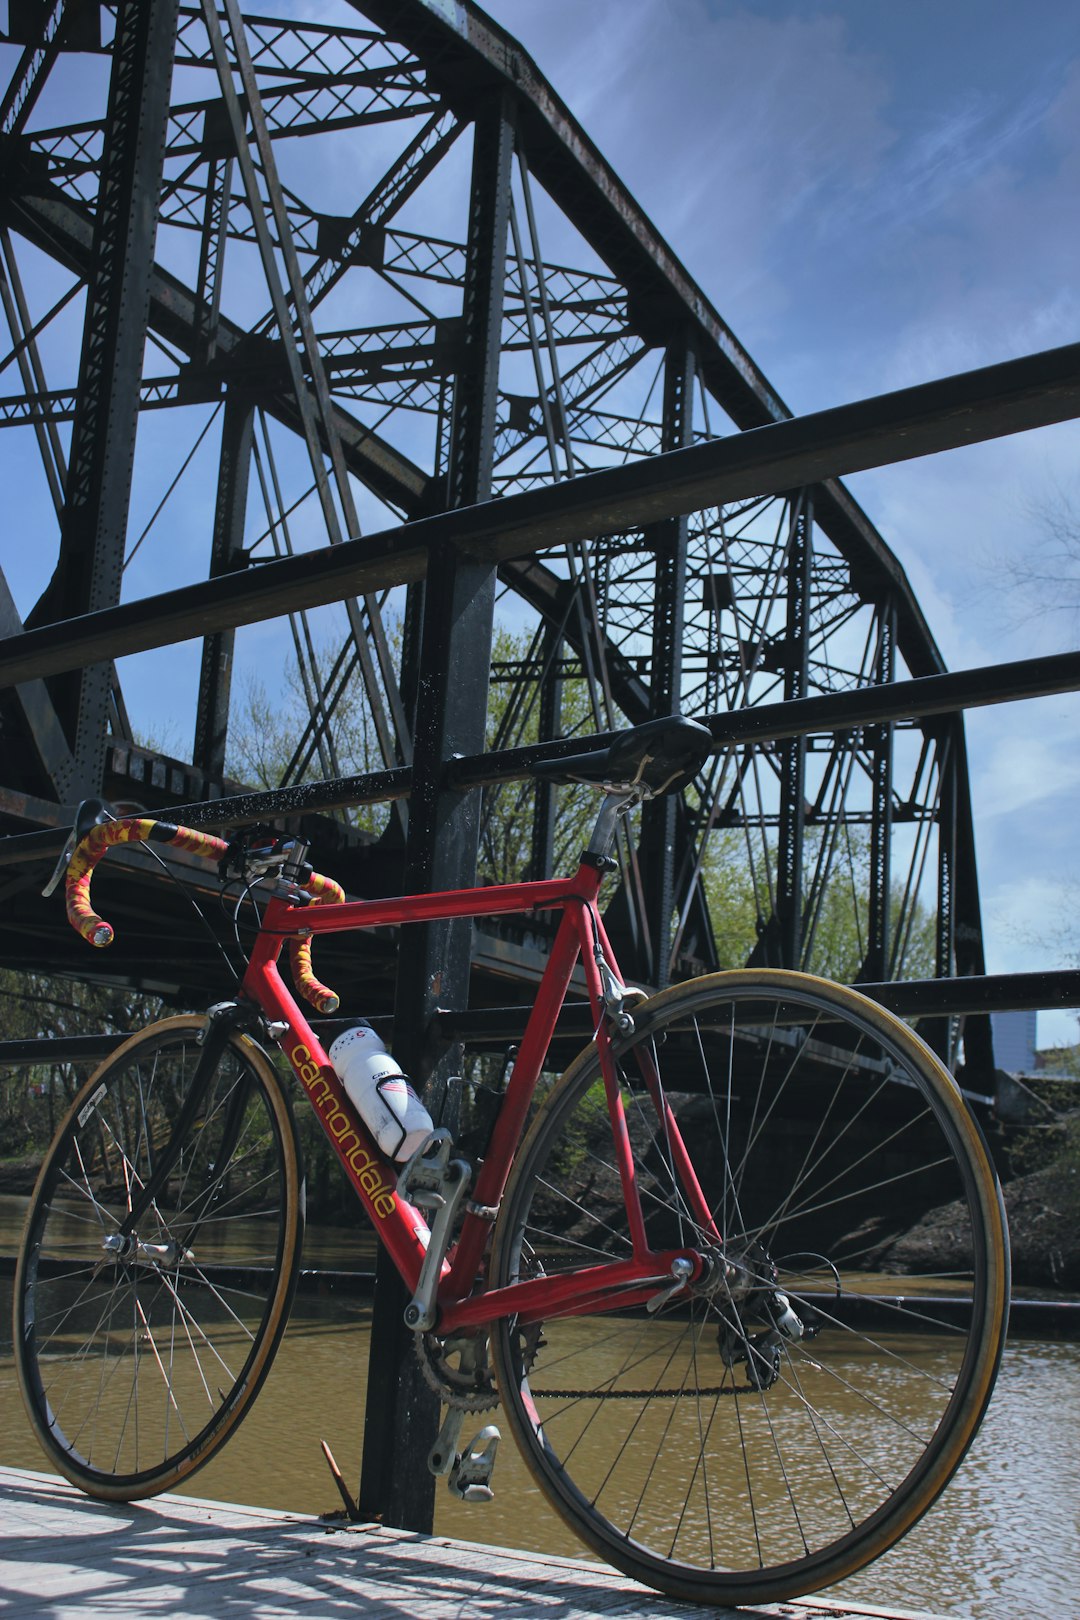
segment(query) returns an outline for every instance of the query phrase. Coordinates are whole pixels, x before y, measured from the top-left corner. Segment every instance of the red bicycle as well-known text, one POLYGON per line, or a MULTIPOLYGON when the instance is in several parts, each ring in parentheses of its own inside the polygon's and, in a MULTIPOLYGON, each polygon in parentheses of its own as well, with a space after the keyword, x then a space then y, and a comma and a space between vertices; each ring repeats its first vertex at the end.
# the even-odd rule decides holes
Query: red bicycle
POLYGON ((574 877, 349 903, 285 841, 232 844, 157 820, 128 818, 94 827, 79 843, 67 872, 69 915, 97 946, 112 936, 88 902, 93 866, 114 843, 154 840, 228 861, 266 897, 249 962, 235 995, 200 1016, 171 1017, 129 1038, 81 1088, 45 1160, 32 1202, 16 1280, 15 1353, 28 1412, 51 1462, 93 1496, 128 1500, 179 1485, 218 1450, 255 1399, 281 1337, 297 1277, 303 1228, 302 1176, 283 1054, 411 1295, 407 1315, 424 1368, 449 1410, 431 1461, 464 1493, 485 1485, 491 1455, 456 1450, 463 1414, 500 1404, 537 1483, 580 1538, 620 1570, 669 1594, 720 1605, 777 1600, 833 1583, 888 1548, 935 1500, 962 1459, 988 1403, 1005 1337, 1009 1253, 1000 1190, 979 1133, 952 1078, 913 1030, 855 991, 801 973, 755 969, 706 976, 643 999, 624 984, 596 905, 618 821, 633 805, 692 776, 709 737, 693 723, 673 719, 631 729, 604 752, 536 767, 545 780, 590 782, 606 789, 592 838, 574 877), (325 1014, 337 1001, 312 975, 310 946, 321 934, 428 920, 538 911, 562 914, 548 963, 487 1145, 472 1163, 438 1130, 402 1168, 379 1151, 277 966, 287 945, 301 994, 325 1014), (553 1085, 543 1075, 556 1021, 580 961, 595 1036, 553 1085))

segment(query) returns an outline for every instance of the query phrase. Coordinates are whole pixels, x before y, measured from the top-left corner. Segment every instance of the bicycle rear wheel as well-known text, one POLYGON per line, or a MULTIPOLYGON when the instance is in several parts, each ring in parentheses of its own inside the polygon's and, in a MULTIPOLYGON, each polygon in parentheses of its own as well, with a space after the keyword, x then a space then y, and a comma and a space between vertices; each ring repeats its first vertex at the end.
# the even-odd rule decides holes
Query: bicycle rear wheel
MULTIPOLYGON (((671 1595, 716 1604, 774 1602, 827 1585, 861 1568, 894 1542, 938 1496, 964 1455, 990 1397, 1004 1338, 1008 1298, 1007 1237, 999 1188, 978 1132, 952 1079, 911 1030, 861 995, 805 975, 764 970, 715 975, 673 988, 635 1010, 636 1031, 615 1046, 617 1067, 649 1247, 711 1252, 715 1262, 703 1281, 631 1310, 611 1299, 603 1313, 496 1324, 491 1349, 506 1416, 536 1481, 577 1534, 616 1568, 671 1595), (699 1201, 653 1098, 659 1091, 678 1124, 704 1197, 699 1201)), ((518 1156, 498 1221, 492 1265, 493 1285, 629 1256, 631 1245, 598 1057, 591 1047, 568 1069, 540 1111, 518 1156)))
POLYGON ((170 1144, 191 1089, 207 1019, 179 1016, 152 1026, 125 1043, 81 1088, 46 1158, 33 1195, 16 1276, 14 1342, 18 1374, 28 1414, 49 1459, 70 1480, 94 1496, 125 1501, 175 1487, 214 1454, 249 1407, 265 1378, 284 1328, 296 1280, 303 1233, 302 1185, 292 1111, 268 1058, 248 1036, 232 1032, 183 1135, 175 1164, 132 1235, 120 1234, 123 1220, 170 1144))

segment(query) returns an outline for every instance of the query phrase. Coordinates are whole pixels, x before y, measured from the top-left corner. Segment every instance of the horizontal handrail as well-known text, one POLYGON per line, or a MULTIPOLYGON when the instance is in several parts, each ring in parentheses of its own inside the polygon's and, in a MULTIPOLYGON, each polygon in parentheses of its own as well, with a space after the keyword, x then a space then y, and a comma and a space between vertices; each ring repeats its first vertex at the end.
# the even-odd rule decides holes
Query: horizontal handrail
MULTIPOLYGON (((1061 694, 1080 689, 1080 650, 930 676, 701 717, 713 736, 716 753, 732 746, 758 744, 823 731, 843 731, 907 720, 927 720, 974 708, 1061 694)), ((412 770, 400 768, 168 807, 169 818, 200 827, 215 827, 391 801, 409 796, 412 770)), ((459 758, 446 767, 449 783, 461 789, 526 778, 533 764, 611 745, 617 732, 608 732, 459 758)), ((63 847, 67 827, 7 836, 0 840, 0 866, 54 855, 63 847)))
MULTIPOLYGON (((1080 970, 1049 970, 1040 972, 857 984, 858 991, 901 1016, 926 1018, 1005 1010, 1040 1010, 1080 1008, 1080 970)), ((532 1005, 438 1011, 434 1020, 439 1039, 464 1041, 468 1044, 499 1044, 515 1040, 523 1030, 532 1005)), ((47 1061, 86 1061, 103 1058, 129 1037, 114 1033, 0 1041, 0 1066, 24 1067, 47 1061)), ((585 1041, 592 1035, 592 1018, 586 1002, 566 1002, 561 1011, 555 1035, 585 1041)), ((324 1021, 313 1020, 313 1028, 320 1029, 324 1021)))

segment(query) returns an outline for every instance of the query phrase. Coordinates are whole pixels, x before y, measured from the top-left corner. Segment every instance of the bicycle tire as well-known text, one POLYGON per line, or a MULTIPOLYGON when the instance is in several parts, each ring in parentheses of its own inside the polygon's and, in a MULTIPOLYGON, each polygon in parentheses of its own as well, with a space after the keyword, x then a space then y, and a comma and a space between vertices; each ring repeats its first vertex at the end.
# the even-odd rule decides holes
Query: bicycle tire
MULTIPOLYGON (((911 1029, 858 993, 803 974, 750 970, 709 976, 665 991, 634 1010, 635 1030, 614 1048, 650 1249, 710 1247, 643 1081, 651 1063, 682 1131, 733 1272, 714 1267, 708 1286, 657 1293, 647 1308, 545 1319, 540 1326, 503 1319, 492 1331, 492 1355, 505 1415, 537 1484, 577 1535, 611 1565, 670 1596, 717 1605, 774 1602, 827 1586, 863 1567, 894 1543, 938 1497, 959 1464, 987 1408, 1004 1342, 1008 1305, 1008 1239, 1000 1190, 979 1131, 950 1075, 911 1029), (951 1254, 934 1260, 919 1218, 951 1228, 951 1254), (796 1339, 785 1300, 804 1335, 796 1339)), ((597 1051, 579 1054, 536 1115, 510 1175, 491 1258, 493 1286, 629 1255, 630 1243, 597 1051)))
POLYGON ((14 1346, 19 1382, 30 1421, 50 1461, 70 1481, 97 1498, 128 1501, 175 1487, 211 1459, 246 1413, 264 1381, 285 1326, 298 1274, 303 1232, 303 1186, 292 1109, 268 1057, 248 1035, 231 1031, 165 1182, 126 1247, 118 1227, 171 1137, 194 1073, 206 1018, 182 1015, 156 1023, 124 1043, 78 1091, 43 1164, 32 1198, 15 1276, 14 1346))

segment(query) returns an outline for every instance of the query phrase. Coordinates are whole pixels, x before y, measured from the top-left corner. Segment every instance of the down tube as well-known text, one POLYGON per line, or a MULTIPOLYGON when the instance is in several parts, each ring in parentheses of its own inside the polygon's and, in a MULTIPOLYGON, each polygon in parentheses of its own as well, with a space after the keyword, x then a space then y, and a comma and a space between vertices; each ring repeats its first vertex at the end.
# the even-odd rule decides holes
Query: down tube
POLYGON ((408 1288, 415 1290, 430 1231, 421 1213, 396 1193, 396 1172, 377 1147, 352 1104, 326 1054, 282 980, 275 961, 254 955, 243 985, 266 1013, 286 1020, 290 1028, 280 1044, 340 1162, 349 1181, 367 1212, 380 1242, 385 1245, 408 1288))

